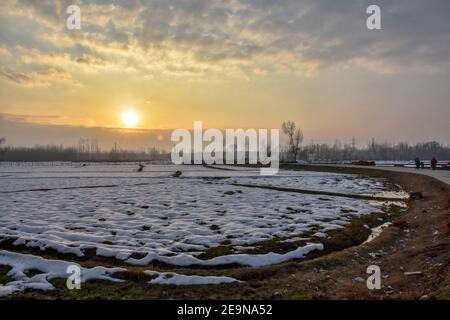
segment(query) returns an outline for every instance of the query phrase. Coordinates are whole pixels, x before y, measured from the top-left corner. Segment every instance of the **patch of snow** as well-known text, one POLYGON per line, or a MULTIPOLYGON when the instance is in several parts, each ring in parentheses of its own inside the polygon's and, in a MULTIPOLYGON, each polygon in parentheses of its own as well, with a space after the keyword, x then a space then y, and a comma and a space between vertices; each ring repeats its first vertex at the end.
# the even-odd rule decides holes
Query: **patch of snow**
POLYGON ((12 269, 6 274, 15 280, 4 285, 0 285, 0 297, 27 289, 50 290, 54 289, 53 285, 48 281, 57 278, 67 278, 70 274, 67 273, 68 266, 75 265, 80 267, 81 273, 81 282, 97 279, 102 280, 106 280, 116 282, 122 282, 122 280, 111 277, 116 272, 127 270, 123 268, 108 268, 99 266, 92 268, 83 268, 75 263, 58 260, 51 260, 36 256, 0 250, 0 265, 10 267, 12 269), (30 270, 37 270, 43 273, 30 277, 24 273, 30 270))
POLYGON ((215 284, 221 284, 237 282, 242 282, 234 278, 223 276, 209 276, 187 275, 182 275, 175 273, 162 273, 154 271, 145 271, 146 274, 152 276, 157 276, 157 277, 148 282, 151 284, 178 285, 192 285, 215 284))
POLYGON ((321 244, 311 243, 284 254, 279 254, 271 252, 266 254, 234 254, 221 256, 206 260, 202 260, 192 256, 184 254, 173 256, 161 256, 150 253, 145 257, 141 259, 130 258, 125 262, 135 265, 147 265, 153 261, 158 261, 172 265, 181 266, 190 266, 195 265, 208 266, 212 266, 232 264, 237 264, 245 266, 256 267, 271 265, 289 261, 289 260, 302 258, 312 251, 316 250, 323 251, 323 245, 321 244))
POLYGON ((379 236, 385 228, 386 228, 392 224, 391 222, 386 222, 386 223, 371 229, 371 233, 367 239, 367 240, 362 243, 364 244, 369 243, 379 236))
POLYGON ((326 238, 327 236, 325 233, 321 232, 315 232, 317 233, 313 234, 313 236, 321 238, 326 238))
POLYGON ((302 241, 306 241, 310 240, 310 238, 298 237, 294 237, 286 239, 280 242, 284 243, 288 243, 302 241))
POLYGON ((320 191, 357 194, 363 195, 380 196, 403 199, 408 198, 408 194, 404 192, 397 192, 389 191, 383 179, 365 178, 355 175, 318 172, 297 172, 293 173, 288 171, 281 171, 281 174, 275 176, 253 177, 247 177, 231 178, 230 182, 242 184, 300 189, 304 189, 320 191))

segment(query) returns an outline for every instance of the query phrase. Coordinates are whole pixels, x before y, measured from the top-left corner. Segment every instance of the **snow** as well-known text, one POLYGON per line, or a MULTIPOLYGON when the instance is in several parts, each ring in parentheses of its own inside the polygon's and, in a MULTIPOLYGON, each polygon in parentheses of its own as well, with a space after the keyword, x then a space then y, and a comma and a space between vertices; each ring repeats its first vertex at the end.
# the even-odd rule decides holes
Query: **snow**
POLYGON ((386 222, 381 225, 371 229, 371 233, 368 238, 363 244, 369 243, 371 242, 380 235, 385 228, 389 227, 392 223, 390 222, 386 222))
POLYGON ((327 191, 371 194, 386 191, 385 181, 377 179, 362 178, 356 175, 319 172, 309 172, 305 171, 299 172, 280 170, 276 176, 261 176, 259 169, 228 166, 212 166, 208 167, 189 165, 178 166, 174 165, 148 165, 144 167, 143 172, 135 172, 138 167, 138 163, 126 163, 122 164, 112 163, 90 163, 84 166, 76 163, 62 163, 52 166, 47 163, 34 165, 23 164, 15 166, 0 163, 0 177, 4 183, 0 184, 0 192, 43 189, 102 186, 113 185, 130 185, 144 183, 149 183, 152 179, 167 178, 177 171, 183 171, 182 178, 215 178, 220 177, 230 179, 226 182, 234 182, 252 184, 327 191))
POLYGON ((233 178, 229 181, 239 184, 245 184, 259 186, 265 186, 298 189, 305 189, 309 190, 331 192, 355 194, 382 197, 390 197, 402 199, 408 198, 407 192, 394 192, 387 190, 386 182, 381 179, 363 178, 356 176, 330 173, 302 172, 301 175, 295 176, 256 177, 243 177, 236 179, 233 178))
POLYGON ((146 275, 155 276, 157 277, 148 282, 151 284, 177 285, 193 285, 216 284, 220 284, 238 282, 242 282, 238 280, 230 277, 222 276, 209 276, 187 275, 182 275, 175 273, 162 273, 154 271, 145 271, 146 275))
MULTIPOLYGON (((403 198, 405 193, 390 191, 384 180, 364 178, 356 175, 281 170, 276 177, 260 176, 259 169, 223 166, 205 167, 199 166, 145 165, 143 172, 136 172, 137 163, 89 163, 82 165, 74 163, 10 164, 0 163, 0 243, 8 239, 16 246, 24 246, 41 250, 54 249, 61 253, 83 257, 88 249, 93 250, 100 256, 116 258, 132 265, 144 266, 156 261, 179 267, 197 266, 213 266, 234 264, 252 267, 260 267, 303 258, 313 251, 324 249, 321 239, 329 237, 329 231, 342 228, 354 218, 382 211, 388 204, 405 205, 401 202, 370 201, 341 197, 303 194, 232 185, 233 183, 384 196, 403 198), (276 237, 282 242, 300 243, 298 248, 286 253, 271 252, 260 254, 241 253, 258 247, 258 243, 276 237), (205 260, 197 257, 206 250, 222 245, 226 241, 233 253, 205 260), (183 172, 180 178, 173 178, 172 174, 178 170, 183 172), (312 230, 314 234, 305 238, 301 235, 312 230), (138 252, 142 258, 131 258, 138 252)), ((27 289, 50 290, 54 288, 48 280, 67 277, 67 267, 74 263, 0 250, 0 265, 11 267, 9 274, 14 280, 0 286, 0 297, 27 289), (24 273, 30 270, 40 270, 40 274, 30 277, 24 273)), ((232 283, 240 280, 223 276, 185 275, 167 272, 145 271, 155 277, 148 283, 182 285, 232 283)), ((82 281, 97 279, 121 281, 112 277, 113 273, 126 270, 119 268, 81 268, 82 281)))
POLYGON ((322 232, 340 228, 349 218, 380 211, 384 204, 345 198, 327 197, 325 201, 318 196, 231 186, 225 183, 212 183, 200 178, 190 179, 165 178, 152 181, 150 185, 131 186, 123 185, 119 188, 78 189, 11 193, 0 199, 0 206, 4 214, 0 216, 0 238, 19 239, 15 243, 45 249, 52 248, 64 253, 70 253, 81 256, 86 248, 96 248, 98 255, 123 259, 135 252, 146 253, 150 252, 162 255, 185 253, 195 255, 226 240, 231 241, 232 245, 250 244, 275 237, 288 237, 303 233, 315 226, 322 232))
POLYGON ((321 232, 316 232, 316 233, 312 235, 319 238, 326 238, 327 236, 325 233, 321 232))
POLYGON ((15 280, 4 285, 0 285, 0 297, 28 289, 49 290, 54 289, 53 285, 48 281, 57 278, 66 278, 70 275, 67 272, 68 267, 74 265, 80 267, 81 273, 81 282, 97 279, 117 282, 121 282, 122 280, 111 277, 116 272, 127 270, 123 268, 107 268, 99 266, 92 268, 83 268, 74 263, 58 260, 49 260, 38 256, 16 253, 2 250, 0 253, 0 265, 9 267, 12 269, 6 274, 15 280), (25 272, 30 270, 37 270, 43 272, 28 278, 25 272))
MULTIPOLYGON (((339 197, 311 195, 235 186, 231 183, 256 184, 353 193, 376 193, 388 191, 383 180, 368 179, 353 175, 314 172, 280 171, 279 175, 272 177, 259 176, 259 169, 239 168, 224 170, 199 166, 146 165, 143 172, 136 172, 137 163, 113 164, 89 164, 57 163, 53 165, 48 164, 38 165, 23 164, 19 165, 0 164, 0 239, 12 239, 14 244, 46 250, 52 248, 59 252, 83 256, 87 249, 95 249, 97 255, 116 258, 131 263, 148 263, 153 260, 168 261, 172 264, 185 265, 198 264, 205 265, 231 263, 246 265, 262 265, 284 261, 286 257, 271 253, 267 256, 237 254, 245 248, 274 237, 285 239, 297 237, 314 228, 317 237, 326 237, 328 231, 341 228, 355 217, 381 211, 387 203, 339 197), (225 241, 230 242, 235 254, 201 261, 197 256, 209 248, 221 245, 225 241), (141 253, 145 258, 138 260, 129 258, 134 253, 141 253), (172 174, 178 170, 184 172, 180 178, 171 178, 172 174)), ((304 253, 300 247, 294 258, 304 253)))
POLYGON ((311 243, 284 254, 279 254, 271 252, 266 254, 237 254, 225 255, 206 260, 202 260, 192 256, 183 254, 175 256, 160 256, 150 253, 145 257, 141 259, 135 259, 131 258, 126 261, 127 262, 134 265, 146 265, 155 260, 172 265, 181 266, 190 266, 194 265, 207 266, 214 266, 232 264, 238 264, 243 266, 258 267, 276 264, 295 259, 303 258, 305 256, 310 252, 316 250, 322 251, 324 245, 320 244, 311 243))

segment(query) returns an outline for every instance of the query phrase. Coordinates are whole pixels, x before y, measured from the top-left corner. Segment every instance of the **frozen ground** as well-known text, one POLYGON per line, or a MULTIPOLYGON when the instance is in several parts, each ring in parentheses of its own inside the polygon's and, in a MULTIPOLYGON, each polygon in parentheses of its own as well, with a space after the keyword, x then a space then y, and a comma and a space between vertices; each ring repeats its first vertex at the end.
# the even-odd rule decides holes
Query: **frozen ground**
MULTIPOLYGON (((179 266, 200 265, 216 265, 233 263, 251 266, 267 265, 303 257, 313 250, 323 250, 323 244, 311 243, 285 254, 268 253, 259 255, 240 253, 256 243, 276 237, 296 240, 302 234, 314 228, 316 238, 327 237, 327 231, 341 228, 354 217, 381 211, 387 203, 339 197, 301 194, 230 185, 234 183, 261 185, 363 194, 377 194, 388 191, 383 181, 342 174, 282 171, 275 177, 259 177, 259 170, 240 168, 236 170, 226 170, 196 166, 151 165, 145 167, 143 172, 136 172, 137 164, 90 164, 83 166, 79 164, 58 163, 57 165, 0 165, 0 239, 11 239, 15 244, 44 249, 52 248, 60 252, 83 256, 86 249, 95 248, 97 255, 118 258, 131 264, 144 265, 156 260, 179 266), (209 248, 216 247, 226 242, 234 248, 234 253, 202 261, 197 256, 209 248), (183 172, 181 178, 173 178, 172 174, 178 170, 183 172), (141 253, 140 258, 130 257, 133 253, 141 253)), ((212 279, 188 278, 178 275, 175 281, 232 281, 229 279, 212 279)), ((156 281, 167 282, 167 275, 159 275, 156 281)), ((4 264, 6 252, 2 252, 3 261, 0 254, 0 265, 4 264)))
POLYGON ((376 193, 385 190, 382 182, 347 175, 301 172, 282 172, 276 177, 260 177, 257 170, 219 170, 193 166, 148 166, 142 173, 132 172, 138 167, 133 164, 119 165, 65 166, 1 167, 1 186, 3 194, 0 200, 2 211, 0 218, 0 238, 17 239, 15 243, 44 249, 53 248, 64 253, 71 253, 81 256, 86 248, 96 248, 98 255, 127 259, 133 252, 148 253, 164 256, 183 253, 195 256, 206 249, 220 245, 223 241, 228 240, 234 245, 247 245, 274 237, 287 237, 308 231, 315 225, 320 233, 339 228, 353 217, 380 211, 385 204, 352 199, 316 196, 232 186, 232 182, 295 187, 309 189, 339 191, 359 193, 376 193), (171 174, 179 169, 183 172, 182 178, 171 178, 171 174), (211 177, 232 177, 227 179, 212 179, 211 177), (98 186, 95 188, 76 188, 81 186, 98 186))

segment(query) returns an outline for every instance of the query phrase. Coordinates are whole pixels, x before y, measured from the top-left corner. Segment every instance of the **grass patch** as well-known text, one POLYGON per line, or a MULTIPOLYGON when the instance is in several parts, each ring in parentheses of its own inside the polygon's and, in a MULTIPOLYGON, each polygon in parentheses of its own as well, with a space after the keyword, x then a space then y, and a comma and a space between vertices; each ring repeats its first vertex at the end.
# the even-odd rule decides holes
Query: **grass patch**
POLYGON ((255 244, 248 244, 254 247, 250 249, 242 251, 242 253, 253 254, 262 254, 270 252, 282 253, 290 251, 295 249, 298 247, 298 243, 294 242, 282 242, 290 237, 273 237, 273 238, 259 242, 255 244))
POLYGON ((180 299, 192 299, 198 295, 205 299, 215 295, 219 295, 223 293, 223 286, 234 287, 237 285, 206 285, 186 286, 164 285, 151 285, 147 283, 137 282, 132 280, 121 283, 117 283, 101 280, 95 280, 82 283, 80 290, 69 290, 66 286, 66 279, 54 279, 50 281, 56 290, 45 291, 33 290, 28 290, 6 297, 6 299, 18 299, 63 300, 104 300, 108 299, 119 300, 144 300, 171 299, 175 298, 180 299))
POLYGON ((198 256, 199 259, 203 259, 205 260, 220 256, 232 254, 234 253, 233 249, 231 245, 222 245, 218 246, 209 248, 203 252, 203 253, 198 256))
POLYGON ((4 266, 0 266, 0 284, 5 284, 10 282, 14 280, 13 278, 7 275, 7 274, 11 269, 8 267, 4 266))
POLYGON ((381 213, 376 213, 355 217, 347 224, 343 226, 343 228, 327 232, 328 238, 320 240, 324 245, 324 249, 321 253, 313 252, 309 255, 312 257, 329 253, 334 251, 338 251, 350 247, 359 245, 365 241, 366 241, 372 232, 372 229, 386 222, 391 221, 400 215, 405 209, 396 205, 391 204, 384 207, 381 213))
POLYGON ((115 283, 107 281, 98 280, 90 281, 81 284, 81 290, 69 290, 66 285, 66 279, 54 279, 50 281, 55 288, 55 290, 47 291, 45 292, 33 290, 27 290, 12 297, 12 298, 27 299, 47 299, 92 300, 115 299, 138 299, 139 297, 160 298, 160 292, 152 290, 144 290, 149 287, 131 282, 119 283, 115 283))
POLYGON ((305 290, 299 289, 295 289, 297 290, 290 291, 283 295, 282 298, 282 299, 289 300, 308 300, 312 298, 305 290))
POLYGON ((434 298, 440 300, 449 300, 450 298, 450 284, 448 283, 444 283, 434 294, 434 298))
POLYGON ((27 277, 31 278, 35 276, 35 275, 42 274, 43 272, 39 270, 35 269, 31 269, 24 272, 24 273, 27 277))

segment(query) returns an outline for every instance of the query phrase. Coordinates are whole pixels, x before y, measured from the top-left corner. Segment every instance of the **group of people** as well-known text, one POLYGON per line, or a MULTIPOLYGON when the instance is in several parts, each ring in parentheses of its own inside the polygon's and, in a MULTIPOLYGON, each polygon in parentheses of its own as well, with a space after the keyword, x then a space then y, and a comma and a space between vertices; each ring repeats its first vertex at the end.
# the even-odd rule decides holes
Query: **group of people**
MULTIPOLYGON (((417 156, 415 160, 415 165, 417 169, 424 168, 424 163, 425 162, 421 161, 417 156)), ((431 161, 430 160, 431 169, 434 170, 436 169, 437 165, 437 161, 436 157, 433 157, 431 161)))

